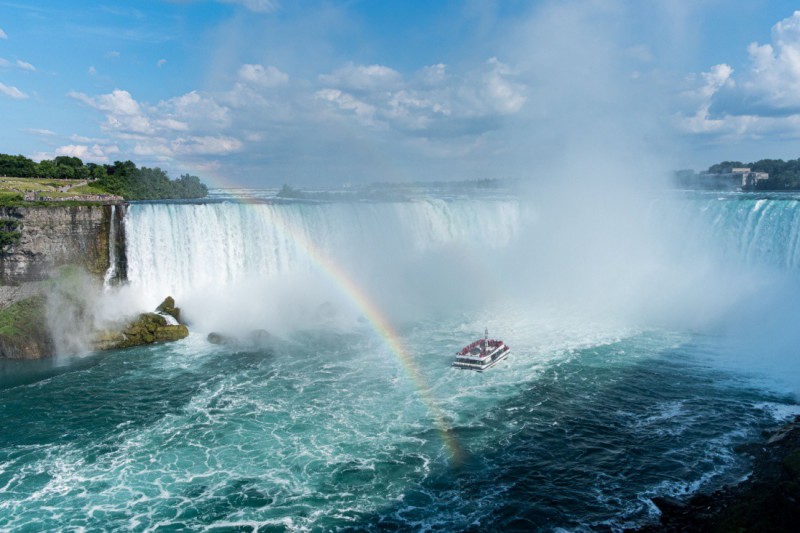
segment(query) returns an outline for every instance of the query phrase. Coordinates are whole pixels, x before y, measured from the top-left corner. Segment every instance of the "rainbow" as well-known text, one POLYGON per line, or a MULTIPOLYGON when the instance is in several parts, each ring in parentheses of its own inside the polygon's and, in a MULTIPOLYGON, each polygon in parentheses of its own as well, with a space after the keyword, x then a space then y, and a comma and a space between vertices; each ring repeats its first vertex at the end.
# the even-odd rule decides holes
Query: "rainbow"
MULTIPOLYGON (((353 277, 301 232, 297 230, 275 210, 271 212, 271 221, 275 228, 295 243, 311 260, 334 284, 364 317, 372 328, 400 363, 414 386, 421 400, 428 410, 452 462, 458 464, 464 459, 463 451, 432 394, 427 381, 390 322, 366 292, 351 278, 353 277)), ((238 201, 249 204, 262 203, 262 201, 247 197, 240 197, 238 201)))

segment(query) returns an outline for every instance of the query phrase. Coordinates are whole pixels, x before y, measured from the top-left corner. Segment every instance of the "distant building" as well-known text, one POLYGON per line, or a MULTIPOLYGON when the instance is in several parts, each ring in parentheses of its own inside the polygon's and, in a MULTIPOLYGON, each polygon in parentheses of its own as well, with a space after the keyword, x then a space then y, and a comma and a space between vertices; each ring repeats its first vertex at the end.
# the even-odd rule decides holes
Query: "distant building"
POLYGON ((694 187, 709 190, 752 190, 756 189, 759 182, 769 179, 769 174, 764 172, 755 172, 750 168, 740 167, 742 168, 731 168, 729 172, 717 173, 699 173, 694 181, 694 187))
POLYGON ((760 181, 769 179, 769 174, 764 172, 751 172, 743 176, 742 189, 752 189, 756 188, 756 184, 760 181))
POLYGON ((756 189, 758 181, 769 180, 769 174, 764 172, 754 172, 749 168, 732 168, 730 173, 741 180, 741 186, 742 190, 747 190, 756 189))

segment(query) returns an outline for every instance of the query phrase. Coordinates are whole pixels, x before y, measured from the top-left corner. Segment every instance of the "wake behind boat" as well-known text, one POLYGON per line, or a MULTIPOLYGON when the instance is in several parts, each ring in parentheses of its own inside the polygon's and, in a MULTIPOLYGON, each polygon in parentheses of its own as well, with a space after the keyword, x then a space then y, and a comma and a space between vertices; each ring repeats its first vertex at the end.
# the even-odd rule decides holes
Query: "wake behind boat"
POLYGON ((488 329, 486 329, 484 339, 477 340, 466 346, 456 353, 456 359, 451 366, 462 369, 471 369, 481 372, 495 365, 499 362, 507 357, 510 352, 510 348, 502 340, 488 339, 488 329))

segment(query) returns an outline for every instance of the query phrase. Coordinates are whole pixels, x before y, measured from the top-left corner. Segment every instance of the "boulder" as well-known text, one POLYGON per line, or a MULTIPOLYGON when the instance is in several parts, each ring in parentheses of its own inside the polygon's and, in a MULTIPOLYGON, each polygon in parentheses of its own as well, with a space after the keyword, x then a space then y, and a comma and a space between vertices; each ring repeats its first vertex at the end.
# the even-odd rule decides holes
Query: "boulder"
MULTIPOLYGON (((97 350, 116 349, 138 346, 160 342, 169 342, 179 340, 188 336, 189 332, 188 328, 183 324, 171 325, 164 316, 155 312, 150 313, 142 313, 133 321, 123 325, 119 330, 105 330, 97 332, 92 342, 92 347, 97 350)), ((174 300, 169 296, 159 307, 159 311, 164 312, 174 317, 173 310, 179 317, 179 309, 174 307, 174 300)))
POLYGON ((214 332, 208 334, 207 339, 210 343, 218 345, 233 346, 238 348, 251 349, 263 349, 269 347, 273 339, 272 335, 267 331, 262 329, 258 329, 250 332, 242 338, 231 335, 214 332))
POLYGON ((163 313, 172 316, 180 324, 182 324, 180 317, 181 312, 179 308, 175 307, 175 303, 174 299, 170 295, 156 308, 156 312, 163 313))
POLYGON ((269 344, 272 340, 272 335, 267 331, 263 329, 259 329, 249 332, 248 339, 249 343, 256 347, 264 347, 269 344))
POLYGON ((210 343, 218 345, 234 345, 238 344, 238 340, 234 337, 215 332, 208 333, 207 339, 210 343))
POLYGON ((120 331, 108 330, 104 330, 96 332, 92 342, 92 347, 96 350, 106 350, 113 349, 127 340, 125 334, 120 331))

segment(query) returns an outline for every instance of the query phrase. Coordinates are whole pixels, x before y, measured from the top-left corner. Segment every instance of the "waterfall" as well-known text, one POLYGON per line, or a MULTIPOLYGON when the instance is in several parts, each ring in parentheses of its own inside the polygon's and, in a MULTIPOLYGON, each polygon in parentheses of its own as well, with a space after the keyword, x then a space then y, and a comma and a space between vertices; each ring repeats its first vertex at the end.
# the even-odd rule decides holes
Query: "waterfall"
POLYGON ((124 219, 128 282, 133 289, 151 295, 154 302, 169 293, 178 298, 198 288, 224 285, 251 278, 272 279, 289 274, 308 274, 321 269, 320 258, 327 258, 356 275, 377 275, 393 266, 453 246, 463 249, 497 249, 508 245, 517 233, 523 212, 517 201, 444 200, 428 199, 405 202, 306 204, 249 204, 230 202, 199 204, 135 204, 130 206, 124 219))
POLYGON ((681 214, 685 240, 685 250, 692 252, 701 248, 712 249, 724 262, 749 266, 764 266, 785 270, 795 270, 800 268, 800 198, 792 195, 706 194, 691 197, 684 205, 681 214))
POLYGON ((104 275, 103 288, 105 292, 109 291, 113 283, 116 279, 118 275, 117 260, 117 249, 118 222, 116 214, 116 205, 111 204, 110 208, 108 245, 108 259, 109 265, 104 275))

